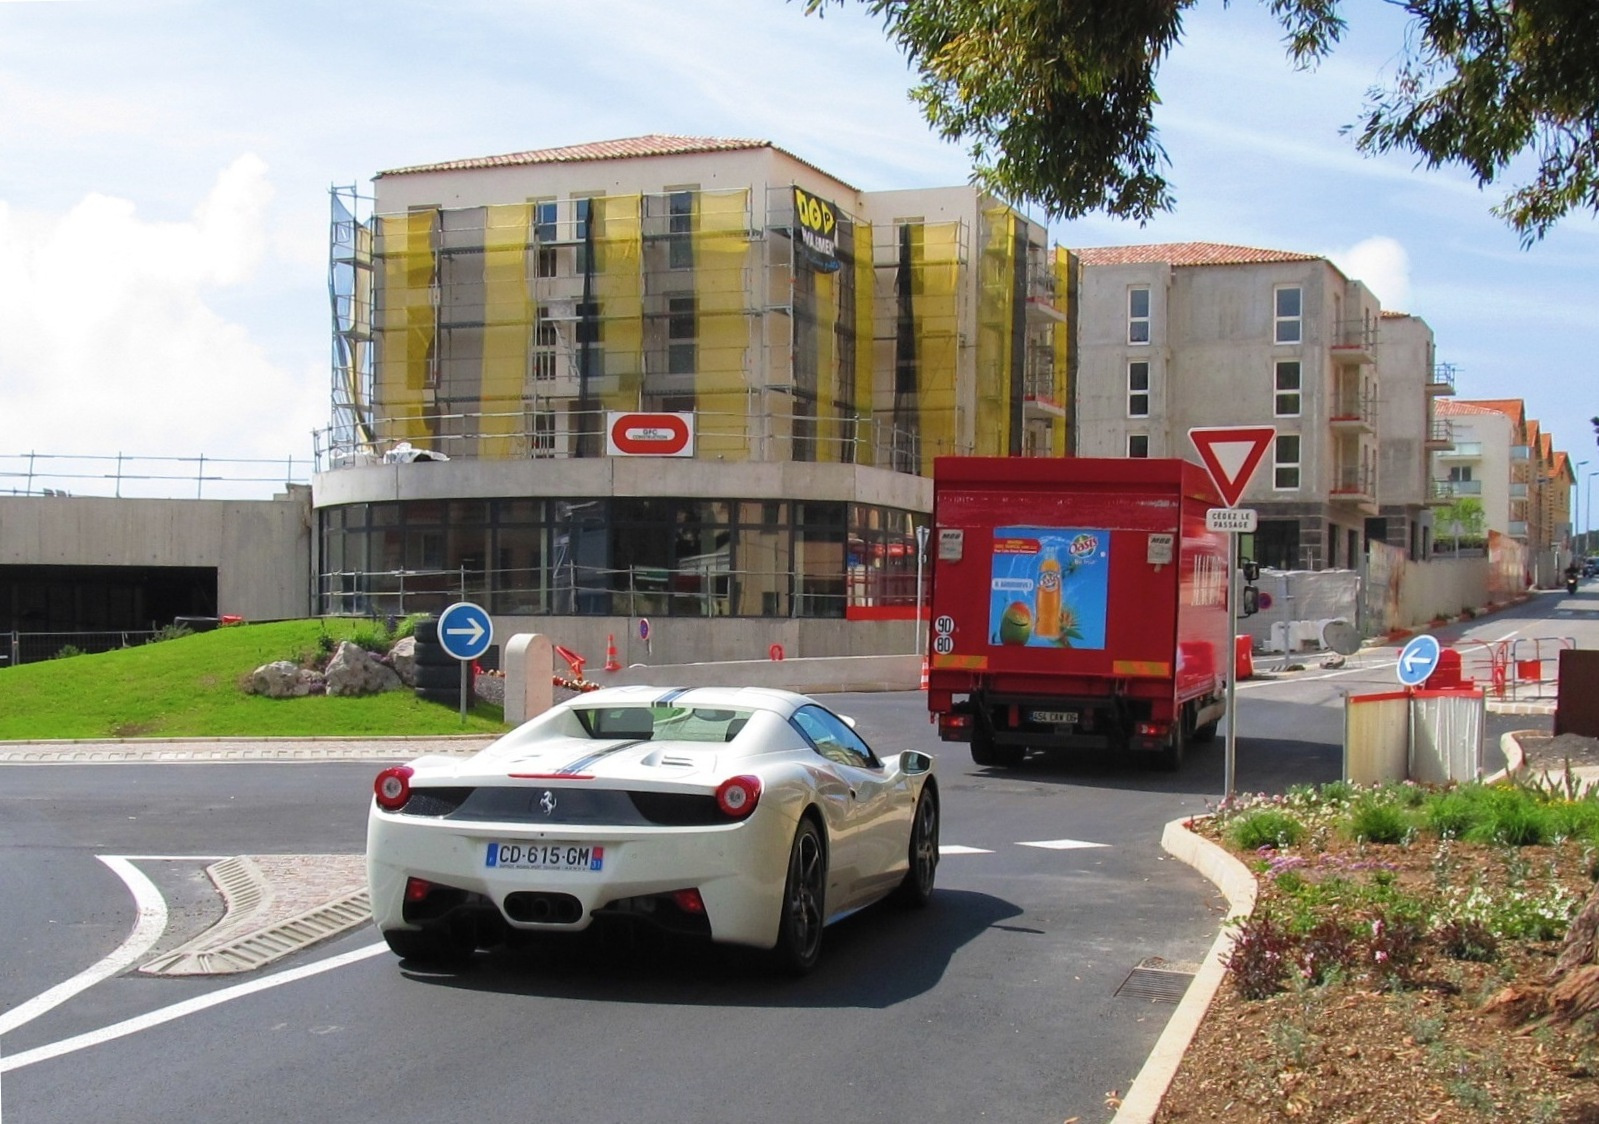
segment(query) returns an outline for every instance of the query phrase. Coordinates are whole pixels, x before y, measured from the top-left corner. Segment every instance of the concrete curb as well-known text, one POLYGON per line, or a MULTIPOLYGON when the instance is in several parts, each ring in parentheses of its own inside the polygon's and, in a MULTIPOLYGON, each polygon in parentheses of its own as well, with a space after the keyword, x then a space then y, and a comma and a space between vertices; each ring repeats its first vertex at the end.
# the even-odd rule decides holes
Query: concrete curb
POLYGON ((1112 1119, 1112 1124, 1147 1124, 1152 1121, 1188 1047, 1225 976, 1225 961, 1234 939, 1234 930, 1227 922, 1250 915, 1254 908, 1257 890, 1255 878, 1248 868, 1227 850, 1188 830, 1191 817, 1168 822, 1162 834, 1162 848, 1209 879, 1227 899, 1229 907, 1220 931, 1189 986, 1112 1119))

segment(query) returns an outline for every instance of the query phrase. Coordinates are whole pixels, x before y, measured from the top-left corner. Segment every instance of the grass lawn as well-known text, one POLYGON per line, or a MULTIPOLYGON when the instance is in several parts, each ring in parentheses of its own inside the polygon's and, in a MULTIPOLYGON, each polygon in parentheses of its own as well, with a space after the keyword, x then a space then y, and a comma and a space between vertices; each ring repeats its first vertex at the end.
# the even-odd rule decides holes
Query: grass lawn
POLYGON ((495 734, 506 730, 501 709, 478 701, 463 723, 458 709, 421 700, 408 690, 363 697, 314 697, 271 699, 245 693, 240 685, 256 667, 282 658, 304 663, 318 652, 324 634, 335 641, 374 630, 371 621, 329 619, 242 625, 100 654, 77 655, 0 670, 0 740, 207 737, 378 736, 470 733, 495 734))

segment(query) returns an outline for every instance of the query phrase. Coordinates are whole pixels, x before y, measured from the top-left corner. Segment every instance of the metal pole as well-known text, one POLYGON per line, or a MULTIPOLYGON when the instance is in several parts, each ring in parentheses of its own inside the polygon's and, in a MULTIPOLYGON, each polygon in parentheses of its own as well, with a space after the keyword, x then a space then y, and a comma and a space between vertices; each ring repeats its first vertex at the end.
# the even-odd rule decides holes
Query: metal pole
POLYGON ((916 591, 916 615, 915 634, 913 642, 913 653, 920 651, 924 656, 926 651, 923 632, 923 582, 924 548, 928 533, 926 527, 922 525, 915 528, 915 536, 917 544, 916 591))
POLYGON ((467 716, 467 703, 468 693, 471 688, 470 679, 470 661, 461 659, 460 700, 460 719, 462 724, 466 724, 467 716))
POLYGON ((1228 562, 1229 581, 1228 590, 1229 641, 1227 682, 1226 701, 1227 732, 1225 742, 1224 801, 1230 803, 1234 795, 1236 766, 1236 698, 1238 618, 1237 609, 1239 576, 1238 571, 1238 534, 1229 532, 1228 562))

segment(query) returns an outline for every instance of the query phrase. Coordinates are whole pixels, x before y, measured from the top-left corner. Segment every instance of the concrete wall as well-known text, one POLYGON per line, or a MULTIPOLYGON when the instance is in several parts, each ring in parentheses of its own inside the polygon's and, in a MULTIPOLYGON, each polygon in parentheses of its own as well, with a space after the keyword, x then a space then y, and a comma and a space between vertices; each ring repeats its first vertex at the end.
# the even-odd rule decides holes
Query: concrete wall
POLYGON ((311 535, 310 490, 294 485, 286 494, 268 501, 136 499, 85 497, 0 497, 0 565, 216 567, 219 612, 254 619, 296 618, 310 615, 311 535))
POLYGON ((318 474, 313 481, 317 509, 352 503, 387 502, 416 499, 515 497, 686 496, 750 499, 798 499, 841 500, 890 506, 923 513, 931 511, 933 482, 927 478, 865 466, 813 462, 725 463, 684 458, 636 457, 599 457, 526 460, 466 460, 346 467, 318 474))
MULTIPOLYGON (((622 666, 737 661, 767 661, 773 644, 780 645, 786 661, 805 658, 913 655, 919 660, 921 651, 914 621, 871 621, 668 617, 650 618, 651 634, 648 644, 638 636, 639 618, 571 616, 494 616, 495 643, 521 632, 538 633, 586 658, 586 678, 597 679, 606 660, 608 643, 613 640, 622 666)), ((560 675, 569 674, 565 662, 557 662, 560 675)))

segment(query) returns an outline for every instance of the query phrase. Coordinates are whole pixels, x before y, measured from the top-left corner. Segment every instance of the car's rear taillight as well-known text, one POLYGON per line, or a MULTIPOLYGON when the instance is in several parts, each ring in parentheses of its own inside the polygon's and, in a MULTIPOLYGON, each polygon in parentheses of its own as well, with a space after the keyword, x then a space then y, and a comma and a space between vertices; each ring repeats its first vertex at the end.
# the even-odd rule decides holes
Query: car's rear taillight
POLYGON ((691 888, 674 891, 671 895, 672 900, 679 910, 685 913, 697 915, 702 915, 707 911, 704 902, 698 889, 691 888))
POLYGON ((728 779, 721 784, 716 791, 717 802, 721 811, 730 818, 741 819, 751 814, 758 804, 762 788, 760 778, 749 775, 740 775, 728 779))
POLYGON ((411 794, 410 780, 414 770, 406 764, 385 769, 376 776, 374 783, 374 793, 378 805, 386 811, 395 811, 404 806, 411 794))

